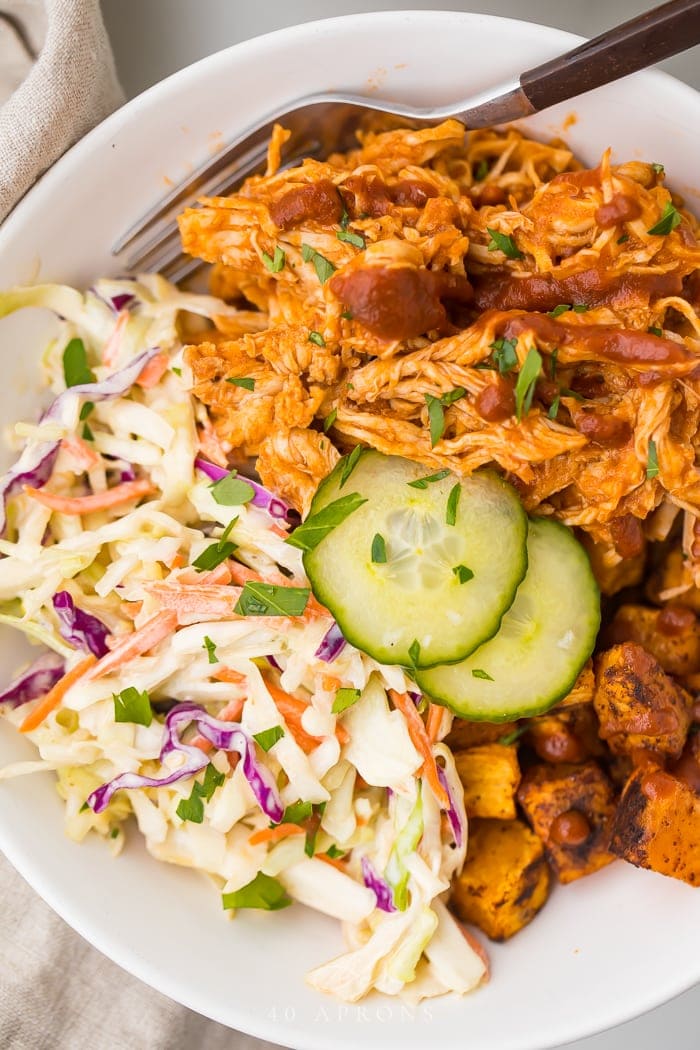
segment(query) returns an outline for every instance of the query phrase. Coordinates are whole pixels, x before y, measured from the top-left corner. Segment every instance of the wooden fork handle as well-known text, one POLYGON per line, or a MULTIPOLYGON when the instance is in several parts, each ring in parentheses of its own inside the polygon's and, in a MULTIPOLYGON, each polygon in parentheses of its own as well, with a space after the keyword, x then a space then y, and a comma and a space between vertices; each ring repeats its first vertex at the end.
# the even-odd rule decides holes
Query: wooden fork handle
POLYGON ((700 0, 672 0, 602 34, 565 54, 521 74, 519 85, 536 112, 647 67, 700 43, 700 0))

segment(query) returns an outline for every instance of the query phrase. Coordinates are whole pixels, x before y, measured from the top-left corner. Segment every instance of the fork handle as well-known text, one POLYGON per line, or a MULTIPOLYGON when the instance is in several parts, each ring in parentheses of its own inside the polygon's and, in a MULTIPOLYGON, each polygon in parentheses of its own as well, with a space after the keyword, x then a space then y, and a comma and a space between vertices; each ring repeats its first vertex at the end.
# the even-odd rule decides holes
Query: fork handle
POLYGON ((566 53, 523 73, 520 78, 520 88, 536 112, 645 68, 700 43, 700 0, 672 0, 612 29, 566 53))

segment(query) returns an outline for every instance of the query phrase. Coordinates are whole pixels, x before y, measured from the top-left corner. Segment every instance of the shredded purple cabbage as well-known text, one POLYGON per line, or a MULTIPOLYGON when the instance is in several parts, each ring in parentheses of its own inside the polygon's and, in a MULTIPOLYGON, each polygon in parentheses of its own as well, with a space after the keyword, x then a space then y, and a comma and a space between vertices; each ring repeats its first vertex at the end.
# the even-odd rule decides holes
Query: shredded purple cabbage
POLYGON ((38 658, 33 664, 14 679, 0 694, 0 704, 7 703, 14 708, 45 695, 64 674, 64 661, 57 653, 49 652, 38 658))
POLYGON ((56 593, 53 598, 53 605, 59 621, 59 631, 62 637, 70 644, 83 649, 99 658, 103 656, 109 651, 106 641, 110 631, 100 620, 88 613, 76 607, 72 597, 68 591, 63 590, 56 593))
POLYGON ((133 773, 125 773, 103 785, 90 795, 86 802, 98 814, 105 809, 116 791, 133 788, 165 786, 194 775, 208 764, 209 759, 199 748, 181 743, 180 734, 189 724, 195 723, 199 732, 217 748, 238 753, 243 761, 243 772, 261 809, 272 822, 279 823, 282 819, 284 808, 273 777, 269 770, 258 762, 253 741, 238 723, 225 722, 208 715, 198 704, 187 702, 176 705, 166 716, 160 761, 173 752, 183 753, 187 759, 183 767, 164 778, 152 778, 133 773))
POLYGON ((116 313, 130 306, 136 300, 136 296, 132 293, 125 292, 117 294, 113 296, 108 296, 102 295, 94 286, 89 289, 95 296, 107 305, 116 313))
POLYGON ((0 535, 4 532, 6 521, 6 501, 26 484, 38 488, 43 487, 51 476, 60 445, 60 442, 42 442, 36 445, 26 447, 17 463, 6 473, 0 482, 0 535))
MULTIPOLYGON (((273 518, 290 522, 297 521, 298 515, 290 506, 263 486, 248 477, 244 477, 243 480, 255 491, 251 504, 268 512, 273 518)), ((200 457, 196 457, 195 466, 208 476, 211 480, 216 482, 227 476, 231 472, 200 457)))
POLYGON ((423 698, 423 694, 413 691, 409 691, 408 694, 416 706, 419 705, 423 698))
POLYGON ((275 669, 282 672, 282 667, 273 655, 267 655, 266 658, 269 664, 275 669))
POLYGON ((324 636, 319 646, 314 655, 318 659, 325 662, 332 662, 339 654, 345 648, 346 642, 338 625, 334 622, 324 636))
POLYGON ((381 910, 385 912, 395 912, 396 908, 393 901, 393 894, 391 889, 387 882, 379 875, 366 854, 361 860, 361 866, 364 884, 368 888, 374 892, 376 900, 376 906, 381 910))
POLYGON ((121 470, 120 475, 120 482, 123 483, 130 482, 136 480, 137 475, 133 468, 130 465, 126 468, 121 470))
POLYGON ((449 807, 446 811, 457 847, 461 847, 464 840, 464 830, 461 818, 456 807, 454 797, 449 784, 448 779, 442 767, 437 765, 438 778, 448 797, 449 801, 449 807))
POLYGON ((92 402, 109 400, 122 396, 128 392, 147 363, 160 352, 156 346, 141 353, 131 360, 128 365, 99 382, 77 385, 69 388, 59 395, 55 399, 43 415, 41 421, 52 420, 63 421, 63 410, 72 408, 76 400, 83 399, 92 402))

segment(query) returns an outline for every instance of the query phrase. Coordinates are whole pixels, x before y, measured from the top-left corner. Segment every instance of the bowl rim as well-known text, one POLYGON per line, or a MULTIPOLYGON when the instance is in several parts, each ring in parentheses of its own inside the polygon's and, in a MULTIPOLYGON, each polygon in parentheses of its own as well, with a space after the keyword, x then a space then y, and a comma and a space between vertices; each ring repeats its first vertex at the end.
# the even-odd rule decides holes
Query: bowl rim
MULTIPOLYGON (((30 214, 69 180, 70 173, 97 147, 137 117, 145 100, 150 104, 168 95, 176 84, 182 88, 198 79, 203 69, 213 72, 228 67, 241 54, 252 57, 283 39, 291 50, 297 50, 319 26, 332 26, 337 30, 362 24, 371 30, 372 24, 408 18, 418 23, 423 19, 450 18, 475 25, 500 24, 512 31, 515 26, 535 36, 545 36, 564 50, 586 41, 583 36, 537 22, 491 14, 449 10, 405 9, 367 12, 314 20, 283 28, 245 40, 208 55, 176 71, 136 95, 90 130, 43 173, 0 225, 0 251, 30 214)), ((212 1002, 191 991, 185 982, 176 983, 109 930, 109 924, 98 928, 82 918, 81 911, 54 890, 50 874, 34 862, 30 853, 7 831, 0 816, 0 848, 8 860, 57 915, 106 958, 164 996, 229 1028, 231 1019, 218 1012, 212 1002)), ((700 956, 696 973, 678 974, 664 986, 660 979, 653 994, 640 1009, 632 1005, 617 1007, 610 1000, 591 1028, 582 1019, 565 1029, 561 1024, 556 1033, 538 1044, 537 1050, 548 1050, 566 1043, 597 1034, 641 1016, 700 984, 700 956)), ((242 1031, 260 1039, 278 1041, 294 1038, 296 1050, 326 1050, 327 1039, 308 1027, 302 1030, 282 1026, 279 1021, 248 1013, 241 1016, 242 1031)), ((651 86, 658 84, 696 103, 700 102, 700 92, 660 69, 647 69, 635 75, 651 86)), ((368 1049, 381 1046, 365 1031, 362 1039, 368 1049)))

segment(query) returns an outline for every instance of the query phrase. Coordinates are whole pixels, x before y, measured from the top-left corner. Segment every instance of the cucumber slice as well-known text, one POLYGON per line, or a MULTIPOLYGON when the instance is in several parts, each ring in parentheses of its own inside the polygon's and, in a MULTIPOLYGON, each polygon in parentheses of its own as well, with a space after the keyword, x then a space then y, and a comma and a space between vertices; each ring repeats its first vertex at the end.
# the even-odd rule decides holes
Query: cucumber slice
POLYGON ((332 612, 347 640, 382 663, 426 666, 462 659, 496 632, 526 570, 527 519, 515 490, 496 475, 480 472, 460 481, 453 473, 416 488, 408 483, 431 476, 424 466, 402 458, 366 450, 353 465, 346 457, 319 487, 309 512, 312 516, 337 499, 356 493, 367 500, 303 556, 304 566, 316 597, 332 612), (446 523, 454 515, 454 525, 446 523))
POLYGON ((548 519, 532 519, 528 531, 528 572, 497 634, 462 662, 418 672, 417 680, 421 688, 433 699, 447 706, 460 717, 475 721, 503 722, 541 714, 568 693, 593 650, 600 623, 600 596, 586 552, 567 527, 548 519))

